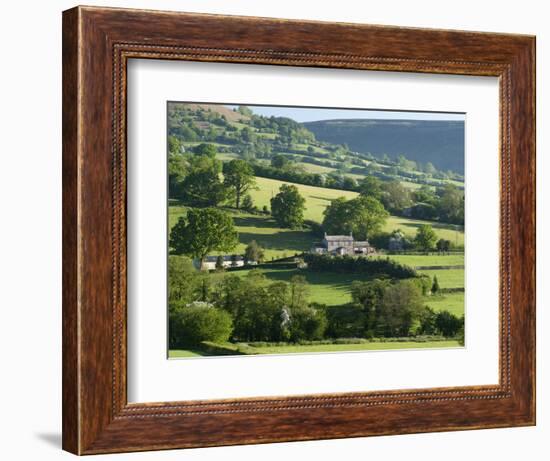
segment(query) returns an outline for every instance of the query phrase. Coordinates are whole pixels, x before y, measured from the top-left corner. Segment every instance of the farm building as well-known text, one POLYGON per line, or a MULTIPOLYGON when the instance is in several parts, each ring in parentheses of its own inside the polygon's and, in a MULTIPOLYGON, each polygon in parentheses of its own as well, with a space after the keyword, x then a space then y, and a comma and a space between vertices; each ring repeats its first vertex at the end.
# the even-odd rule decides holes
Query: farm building
POLYGON ((352 233, 348 235, 327 235, 326 232, 322 241, 314 244, 310 252, 318 254, 341 255, 366 255, 374 253, 375 249, 370 244, 367 240, 363 241, 354 240, 352 233))
MULTIPOLYGON (((223 268, 234 267, 240 267, 244 266, 244 258, 239 255, 225 255, 221 256, 223 263, 223 268)), ((202 266, 202 270, 216 270, 216 264, 218 260, 218 256, 207 256, 204 260, 202 266)), ((193 263, 196 269, 201 269, 200 259, 194 259, 193 263)))

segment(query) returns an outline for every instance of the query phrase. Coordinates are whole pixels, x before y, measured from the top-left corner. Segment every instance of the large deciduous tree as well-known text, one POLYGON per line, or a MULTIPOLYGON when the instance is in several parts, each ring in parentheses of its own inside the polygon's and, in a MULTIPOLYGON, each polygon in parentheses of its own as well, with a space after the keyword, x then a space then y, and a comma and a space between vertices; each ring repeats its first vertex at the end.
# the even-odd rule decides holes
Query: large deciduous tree
POLYGON ((430 251, 436 248, 437 236, 431 225, 421 225, 418 229, 415 238, 415 242, 417 246, 420 250, 426 251, 430 251))
POLYGON ((179 189, 181 193, 179 197, 185 203, 192 206, 205 207, 216 206, 227 199, 228 194, 226 186, 222 182, 220 178, 222 163, 213 156, 208 153, 209 149, 207 144, 203 144, 204 148, 207 152, 197 154, 189 159, 189 172, 182 181, 179 189))
POLYGON ((388 337, 409 336, 412 326, 421 316, 423 309, 421 292, 418 286, 411 280, 404 280, 392 285, 385 290, 380 308, 380 314, 378 328, 380 333, 388 337))
POLYGON ((271 205, 272 215, 279 225, 279 226, 294 229, 299 228, 302 226, 304 219, 303 215, 305 207, 305 199, 301 196, 297 187, 293 185, 282 184, 279 193, 271 199, 271 205))
POLYGON ((204 209, 189 209, 186 217, 181 217, 173 228, 170 234, 170 246, 176 254, 183 254, 200 260, 201 268, 205 257, 212 251, 222 251, 227 252, 233 249, 238 243, 238 235, 230 216, 223 211, 211 208, 204 209))
POLYGON ((409 190, 402 185, 400 181, 394 180, 382 183, 383 192, 382 193, 381 200, 387 210, 393 213, 401 213, 406 208, 412 205, 412 202, 409 190))
POLYGON ((439 192, 440 196, 439 207, 440 219, 443 221, 458 224, 464 224, 464 191, 451 184, 448 184, 439 192))
POLYGON ((357 239, 366 239, 378 232, 384 224, 389 214, 384 208, 380 201, 373 197, 358 196, 356 199, 348 200, 342 197, 332 201, 330 205, 325 209, 324 214, 323 227, 326 232, 330 234, 347 234, 352 232, 357 239))
POLYGON ((254 187, 256 183, 253 170, 250 164, 246 161, 237 159, 231 161, 224 166, 224 185, 228 188, 235 194, 235 204, 237 209, 240 209, 241 199, 244 194, 254 187))
POLYGON ((359 189, 362 196, 368 197, 372 197, 379 200, 381 199, 382 193, 381 181, 374 176, 366 176, 359 184, 359 189))
POLYGON ((196 155, 201 156, 206 156, 212 158, 212 159, 216 157, 217 153, 217 149, 215 145, 206 143, 202 143, 194 148, 193 150, 196 155))

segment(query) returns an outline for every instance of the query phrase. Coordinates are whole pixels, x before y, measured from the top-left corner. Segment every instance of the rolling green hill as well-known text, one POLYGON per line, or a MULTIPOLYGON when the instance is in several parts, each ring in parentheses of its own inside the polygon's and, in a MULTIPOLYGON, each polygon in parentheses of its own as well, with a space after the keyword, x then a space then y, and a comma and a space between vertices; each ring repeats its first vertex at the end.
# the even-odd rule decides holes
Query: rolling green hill
MULTIPOLYGON (((239 236, 240 245, 234 251, 241 254, 249 242, 254 239, 266 249, 266 259, 278 258, 309 250, 316 239, 308 229, 299 230, 281 229, 270 216, 245 213, 229 210, 234 220, 239 236)), ((352 199, 358 195, 354 192, 295 184, 306 201, 304 218, 318 222, 322 222, 324 209, 329 205, 331 200, 341 197, 352 199)), ((431 224, 439 238, 445 238, 462 245, 464 244, 464 232, 460 226, 417 220, 394 216, 390 216, 384 229, 389 231, 399 228, 407 235, 414 236, 420 224, 431 224)), ((270 208, 270 198, 277 194, 282 184, 292 184, 282 181, 257 177, 257 189, 250 192, 256 206, 261 209, 264 205, 270 208)), ((170 228, 176 223, 177 219, 185 213, 185 207, 172 202, 169 207, 169 224, 170 228)), ((419 265, 431 265, 429 264, 415 264, 419 265)))

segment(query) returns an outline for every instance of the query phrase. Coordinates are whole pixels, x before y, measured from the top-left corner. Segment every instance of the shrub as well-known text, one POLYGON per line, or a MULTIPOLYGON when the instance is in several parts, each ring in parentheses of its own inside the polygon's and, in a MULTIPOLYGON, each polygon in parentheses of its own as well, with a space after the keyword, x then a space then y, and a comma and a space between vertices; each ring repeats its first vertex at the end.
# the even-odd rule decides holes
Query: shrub
POLYGON ((421 275, 414 279, 413 280, 414 282, 418 287, 421 291, 423 296, 424 296, 428 295, 432 290, 433 292, 432 282, 429 276, 425 275, 421 275))
POLYGON ((445 310, 438 312, 435 322, 437 328, 443 336, 448 337, 453 337, 457 336, 459 332, 464 326, 464 317, 460 317, 460 318, 445 310))
POLYGON ((298 309, 293 309, 291 313, 290 324, 290 341, 297 342, 303 340, 317 340, 322 339, 327 328, 327 320, 324 310, 316 309, 309 307, 305 307, 298 309))
POLYGON ((248 194, 244 196, 242 204, 242 208, 247 211, 254 211, 256 208, 254 204, 253 200, 250 194, 248 194))
POLYGON ((207 303, 193 303, 193 304, 174 311, 170 313, 170 331, 171 347, 198 346, 202 341, 220 342, 224 342, 228 340, 232 332, 233 326, 231 315, 227 312, 213 307, 207 303))

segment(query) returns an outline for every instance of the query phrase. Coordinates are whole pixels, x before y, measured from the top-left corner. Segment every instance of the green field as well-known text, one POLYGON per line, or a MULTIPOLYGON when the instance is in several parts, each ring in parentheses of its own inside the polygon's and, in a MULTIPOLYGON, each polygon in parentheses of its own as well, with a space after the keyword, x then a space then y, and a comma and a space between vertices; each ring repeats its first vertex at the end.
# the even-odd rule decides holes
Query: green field
POLYGON ((333 168, 321 165, 314 164, 307 162, 300 162, 296 164, 302 167, 303 167, 305 172, 316 174, 324 174, 329 173, 335 171, 335 169, 333 168))
MULTIPOLYGON (((263 269, 262 272, 266 277, 268 281, 289 281, 294 275, 301 275, 305 277, 310 286, 310 293, 309 298, 310 302, 315 302, 328 305, 339 305, 347 303, 351 301, 350 287, 353 281, 363 281, 369 279, 365 275, 359 274, 347 274, 324 272, 314 272, 306 270, 294 269, 263 269)), ((245 270, 233 273, 243 277, 247 275, 249 271, 245 270)))
MULTIPOLYGON (((295 275, 301 275, 305 277, 310 287, 309 301, 332 306, 341 305, 351 302, 351 282, 356 281, 362 281, 370 279, 362 274, 347 274, 324 272, 314 272, 306 270, 292 269, 261 269, 268 281, 289 281, 295 275)), ((454 293, 446 293, 441 295, 425 297, 425 304, 437 311, 447 310, 454 314, 459 316, 464 314, 464 291, 454 293)), ((429 271, 432 277, 436 273, 442 288, 460 287, 464 285, 463 270, 439 270, 435 271, 429 271), (452 277, 446 277, 446 272, 453 272, 452 277), (456 280, 452 285, 450 280, 456 280), (445 281, 446 287, 441 280, 445 281)), ((248 274, 248 270, 234 271, 234 274, 244 277, 248 274)))
MULTIPOLYGON (((293 231, 277 228, 276 224, 270 217, 258 215, 248 215, 244 213, 233 215, 239 217, 237 224, 239 232, 243 234, 241 241, 245 246, 251 239, 264 240, 268 249, 274 248, 267 257, 280 257, 283 253, 292 254, 297 251, 308 250, 315 239, 308 231, 293 231), (287 246, 284 241, 290 242, 287 246)), ((339 197, 351 199, 359 195, 355 192, 317 187, 298 184, 294 184, 306 201, 304 217, 317 222, 322 222, 324 209, 329 205, 331 201, 339 197)), ((464 245, 464 234, 461 226, 456 226, 427 221, 415 220, 402 217, 390 216, 387 221, 385 228, 386 232, 400 228, 406 235, 414 236, 419 226, 423 224, 431 224, 439 238, 446 238, 459 245, 464 245)), ((281 185, 291 183, 260 177, 256 178, 258 189, 250 192, 256 206, 261 209, 264 205, 270 208, 270 199, 277 194, 281 185)), ((169 208, 169 224, 170 228, 174 225, 178 218, 184 214, 184 207, 171 204, 169 208)))
POLYGON ((440 295, 427 297, 424 303, 436 311, 446 310, 457 316, 461 316, 465 314, 464 296, 464 292, 457 292, 453 293, 448 293, 440 295))
POLYGON ((441 255, 437 254, 421 255, 423 254, 415 255, 402 254, 396 255, 388 255, 388 257, 400 263, 415 267, 440 266, 453 266, 464 265, 464 253, 459 254, 448 254, 441 255))
MULTIPOLYGON (((325 188, 298 184, 294 184, 298 188, 300 193, 306 200, 306 209, 304 215, 306 219, 322 222, 324 209, 329 205, 331 201, 339 197, 344 197, 348 199, 354 198, 358 195, 356 192, 325 188)), ((459 245, 464 245, 464 233, 462 227, 428 221, 416 220, 403 217, 390 216, 387 221, 385 228, 386 231, 390 231, 400 228, 405 234, 414 236, 417 230, 420 225, 428 224, 432 225, 438 237, 448 239, 459 245)), ((292 184, 287 182, 260 177, 256 177, 258 189, 251 192, 252 197, 257 207, 262 208, 264 205, 270 208, 270 199, 278 193, 279 189, 282 184, 292 184)))
POLYGON ((407 235, 413 237, 416 233, 418 228, 422 225, 428 224, 432 226, 439 238, 448 239, 455 245, 462 246, 464 245, 464 232, 462 226, 458 226, 430 221, 417 220, 403 217, 391 216, 387 220, 384 231, 390 232, 396 229, 400 229, 407 235))
MULTIPOLYGON (((461 347, 458 341, 452 340, 446 340, 444 341, 416 342, 412 341, 402 342, 377 342, 353 344, 324 344, 302 345, 267 346, 257 347, 247 346, 251 353, 266 354, 308 353, 329 352, 371 351, 375 351, 403 349, 442 348, 454 348, 461 347)), ((181 350, 169 350, 169 358, 184 358, 201 356, 202 355, 199 351, 181 350)))
MULTIPOLYGON (((245 213, 230 212, 234 220, 234 223, 239 234, 239 245, 232 251, 236 254, 243 254, 248 243, 252 240, 256 240, 265 250, 265 257, 267 261, 300 253, 309 249, 315 239, 308 230, 292 230, 279 228, 274 220, 268 216, 245 213)), ((169 225, 171 229, 178 219, 185 214, 185 206, 171 205, 169 208, 169 225)))
MULTIPOLYGON (((316 239, 308 230, 293 230, 279 228, 274 220, 269 216, 244 213, 228 210, 232 216, 239 235, 239 245, 232 251, 236 254, 242 254, 250 241, 255 240, 264 248, 266 261, 294 255, 308 250, 316 239)), ((331 305, 345 304, 351 301, 350 286, 354 280, 366 280, 364 275, 325 273, 317 273, 294 269, 285 269, 281 270, 267 269, 265 273, 267 280, 281 280, 288 281, 295 274, 305 275, 310 287, 310 301, 331 305)), ((295 184, 306 200, 305 218, 322 222, 322 213, 331 200, 341 196, 351 199, 358 195, 354 192, 295 184)), ((430 254, 428 255, 390 255, 389 257, 401 263, 415 267, 438 266, 453 266, 464 265, 464 254, 441 255, 430 254)), ((432 277, 437 275, 441 288, 464 288, 464 269, 436 269, 419 271, 432 277)), ((258 190, 252 191, 253 199, 257 207, 270 206, 270 198, 277 193, 283 181, 257 177, 258 190)), ((446 309, 458 314, 463 313, 464 293, 453 293, 435 297, 426 298, 426 303, 437 310, 446 309)), ((427 222, 391 216, 386 226, 387 231, 399 228, 410 235, 414 235, 418 226, 427 222)), ((464 243, 464 235, 462 231, 452 230, 454 226, 431 223, 439 237, 464 243)), ((169 211, 169 225, 171 229, 179 217, 185 214, 185 207, 170 202, 169 211)), ((234 273, 245 276, 248 271, 238 271, 234 273)))
POLYGON ((419 273, 427 275, 432 278, 436 275, 441 288, 464 288, 464 269, 451 269, 449 270, 420 270, 419 273))
POLYGON ((358 195, 356 192, 325 188, 292 183, 260 177, 256 177, 258 189, 250 192, 256 206, 261 209, 264 205, 270 208, 270 199, 277 194, 282 184, 294 184, 306 201, 304 217, 313 221, 321 222, 323 218, 323 211, 329 205, 331 201, 339 197, 344 197, 348 199, 354 198, 358 195))

